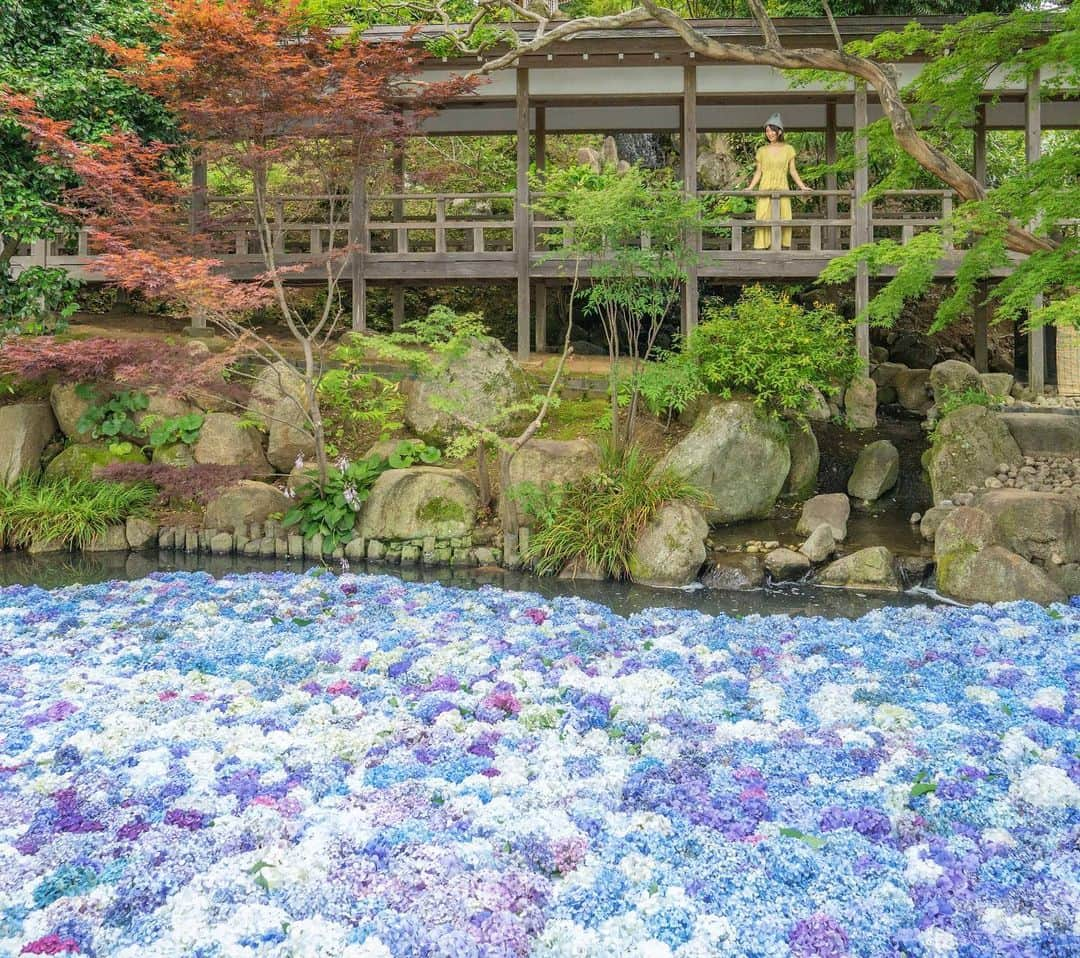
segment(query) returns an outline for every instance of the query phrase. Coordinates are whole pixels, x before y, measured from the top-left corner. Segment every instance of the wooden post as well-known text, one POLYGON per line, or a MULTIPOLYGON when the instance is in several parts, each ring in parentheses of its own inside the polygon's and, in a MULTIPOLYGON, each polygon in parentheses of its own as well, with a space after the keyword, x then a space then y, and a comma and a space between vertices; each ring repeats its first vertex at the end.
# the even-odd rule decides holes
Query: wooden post
POLYGON ((519 68, 516 72, 516 167, 515 244, 517 279, 517 353, 519 361, 527 361, 530 351, 530 229, 528 172, 529 166, 529 75, 527 69, 519 68))
MULTIPOLYGON (((988 300, 990 289, 988 281, 980 281, 977 287, 974 314, 974 355, 976 369, 981 372, 988 372, 988 329, 992 308, 988 300)), ((986 183, 987 153, 986 104, 979 104, 974 132, 973 150, 974 162, 973 176, 985 187, 986 183)))
MULTIPOLYGON (((837 157, 837 134, 836 101, 831 99, 826 101, 825 155, 826 163, 830 165, 835 164, 837 157)), ((838 197, 830 193, 826 199, 826 219, 835 220, 838 216, 838 197)), ((829 250, 839 250, 839 229, 829 226, 826 230, 826 245, 829 250)), ((838 189, 836 172, 826 174, 826 189, 831 192, 838 189)))
MULTIPOLYGON (((193 252, 197 253, 199 248, 194 241, 195 235, 203 230, 208 209, 207 191, 208 181, 208 172, 206 160, 202 155, 195 155, 192 160, 192 189, 189 210, 189 229, 193 239, 193 252)), ((208 335, 206 316, 200 311, 196 311, 190 318, 190 325, 183 330, 188 336, 201 337, 208 335)))
MULTIPOLYGON (((1028 83, 1025 104, 1025 137, 1026 159, 1029 164, 1037 161, 1041 153, 1041 118, 1040 75, 1038 70, 1028 83)), ((1045 329, 1041 328, 1028 330, 1028 385, 1035 393, 1042 393, 1045 389, 1046 371, 1046 346, 1045 329)), ((1043 299, 1040 293, 1032 302, 1031 310, 1042 308, 1043 299)))
MULTIPOLYGON (((690 63, 683 68, 684 88, 681 114, 682 118, 681 145, 683 168, 683 183, 686 194, 691 197, 697 197, 697 144, 698 134, 697 111, 697 81, 696 66, 690 63)), ((700 234, 695 230, 689 241, 692 260, 687 269, 687 279, 682 298, 681 331, 685 337, 697 325, 699 308, 697 254, 700 247, 700 234)))
POLYGON ((538 170, 544 170, 546 163, 546 108, 538 105, 535 109, 534 151, 535 155, 535 165, 538 170))
MULTIPOLYGON (((393 153, 393 192, 397 194, 403 194, 405 190, 405 145, 403 141, 395 145, 393 153)), ((399 223, 405 222, 405 201, 401 199, 395 199, 392 204, 392 214, 394 222, 399 223)), ((398 232, 394 230, 394 252, 406 252, 398 247, 398 232)))
POLYGON ((973 148, 974 164, 973 175, 978 182, 985 187, 986 183, 987 138, 986 119, 986 104, 980 104, 977 108, 977 118, 973 133, 973 148))
POLYGON ((350 259, 350 272, 352 291, 352 329, 356 332, 366 332, 366 282, 364 278, 363 257, 368 245, 367 224, 367 195, 366 188, 367 170, 359 143, 357 143, 354 158, 350 210, 349 233, 349 243, 353 247, 350 259))
MULTIPOLYGON (((857 80, 854 98, 855 172, 854 218, 855 222, 853 246, 869 242, 871 238, 870 209, 862 202, 868 190, 868 148, 865 130, 867 123, 867 93, 865 83, 857 80)), ((869 280, 867 263, 859 262, 855 280, 855 306, 857 314, 861 314, 866 310, 869 300, 869 280)), ((869 365, 869 329, 866 321, 857 323, 856 342, 858 352, 865 366, 869 365)))
POLYGON ((392 315, 392 328, 395 332, 399 330, 403 324, 405 315, 405 310, 404 287, 400 284, 396 284, 391 287, 392 315))
POLYGON ((535 298, 535 348, 537 353, 545 353, 547 349, 547 285, 543 282, 537 282, 535 286, 534 294, 535 298))

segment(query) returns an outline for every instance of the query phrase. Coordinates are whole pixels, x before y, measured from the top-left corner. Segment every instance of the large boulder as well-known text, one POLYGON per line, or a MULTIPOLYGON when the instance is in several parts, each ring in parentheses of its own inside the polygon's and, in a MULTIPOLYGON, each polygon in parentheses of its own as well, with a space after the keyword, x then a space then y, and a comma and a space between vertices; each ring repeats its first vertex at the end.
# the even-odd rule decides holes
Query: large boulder
POLYGON ((929 381, 935 404, 940 406, 949 395, 955 395, 965 392, 976 392, 982 394, 986 391, 979 373, 973 366, 958 360, 946 360, 933 366, 930 371, 929 381))
POLYGON ((821 572, 820 580, 823 584, 872 591, 885 591, 896 592, 901 591, 901 581, 896 566, 896 561, 888 549, 882 545, 863 549, 834 561, 821 572))
POLYGON ((76 442, 90 439, 89 433, 81 433, 76 426, 91 404, 90 400, 78 396, 78 384, 57 383, 50 389, 50 405, 60 429, 68 438, 76 442))
POLYGON ((1018 465, 1023 457, 1020 448, 1000 417, 986 407, 979 405, 967 405, 957 409, 939 421, 934 443, 925 458, 935 505, 973 487, 983 488, 985 478, 995 473, 999 464, 1018 465))
POLYGON ((892 361, 911 367, 923 367, 928 368, 934 365, 938 353, 937 348, 931 340, 925 334, 913 331, 905 331, 897 334, 889 347, 889 354, 892 361))
MULTIPOLYGON (((598 469, 599 457, 596 444, 584 439, 565 441, 542 439, 532 439, 511 459, 510 472, 510 488, 528 482, 542 489, 547 486, 568 483, 598 469)), ((527 524, 530 518, 517 503, 518 523, 527 524)))
POLYGON ((876 427, 877 385, 869 376, 860 375, 853 378, 844 393, 844 408, 847 419, 851 426, 857 429, 870 429, 876 427))
POLYGON ((821 525, 825 524, 829 526, 836 542, 842 542, 846 537, 848 519, 850 515, 850 500, 842 492, 815 496, 804 504, 796 529, 799 534, 810 535, 821 525))
POLYGON ((190 445, 181 442, 177 442, 154 448, 152 455, 152 462, 156 465, 170 466, 176 468, 185 468, 195 464, 193 449, 190 445))
POLYGON ((0 485, 10 486, 24 476, 35 477, 41 472, 41 454, 58 428, 49 402, 27 402, 0 407, 0 485))
POLYGON ((364 539, 389 540, 419 539, 428 537, 453 538, 469 534, 476 523, 479 497, 475 484, 460 471, 433 467, 414 466, 407 469, 389 470, 379 475, 361 512, 360 532, 364 539))
POLYGON ((1053 412, 1021 413, 1004 412, 999 415, 1025 456, 1046 457, 1067 457, 1074 458, 1080 454, 1080 416, 1053 412))
POLYGON ((114 463, 130 462, 135 463, 146 463, 145 458, 139 449, 128 444, 119 444, 112 447, 103 443, 76 443, 66 448, 50 461, 45 470, 46 477, 51 478, 92 479, 104 467, 114 463), (127 445, 129 449, 122 449, 122 445, 127 445))
POLYGON ((271 475, 273 471, 263 451, 261 433, 256 429, 243 427, 240 417, 226 413, 208 413, 193 452, 195 462, 201 465, 224 465, 249 467, 255 477, 271 475))
POLYGON ((766 516, 773 507, 788 475, 791 459, 787 437, 782 423, 759 413, 748 400, 710 401, 695 421, 690 431, 660 462, 660 468, 671 468, 710 496, 705 512, 707 519, 714 524, 766 516))
POLYGON ((1028 600, 1044 604, 1066 601, 1065 591, 1042 570, 1018 555, 1001 546, 993 545, 977 551, 956 552, 937 558, 937 587, 941 594, 964 601, 989 603, 1020 600, 1028 600))
POLYGON ((1003 399, 1009 396, 1015 381, 1012 373, 989 373, 980 373, 980 379, 985 390, 989 396, 1003 399))
POLYGON ((809 559, 805 554, 786 548, 779 548, 771 551, 765 556, 764 565, 766 570, 774 581, 796 581, 802 578, 809 572, 811 564, 809 559))
POLYGON ((459 407, 474 422, 484 425, 497 426, 502 423, 507 408, 525 399, 530 393, 529 383, 522 369, 501 343, 490 337, 476 337, 461 356, 454 357, 439 374, 407 381, 405 385, 406 401, 403 418, 410 430, 427 441, 438 444, 444 444, 459 427, 453 417, 439 406, 459 407))
POLYGON ((974 553, 997 543, 993 520, 984 510, 974 507, 957 507, 949 512, 939 523, 934 537, 935 545, 935 556, 940 560, 946 560, 950 555, 960 553, 974 553))
POLYGON ((877 401, 879 405, 896 403, 898 398, 895 386, 896 377, 903 370, 907 368, 901 364, 892 362, 882 362, 873 368, 871 376, 877 387, 877 401))
POLYGON ((793 425, 789 433, 789 447, 791 463, 781 494, 785 499, 803 500, 812 495, 816 489, 820 464, 820 451, 816 436, 809 427, 803 428, 793 425))
POLYGON ((629 569, 633 581, 639 584, 657 587, 684 587, 694 582, 706 558, 705 541, 708 534, 708 525, 698 508, 685 502, 665 503, 639 535, 630 558, 629 569))
POLYGON ((204 524, 206 528, 232 532, 243 529, 249 523, 263 523, 272 515, 286 513, 292 506, 292 502, 278 489, 266 483, 248 480, 241 480, 225 489, 206 506, 204 524))
POLYGON ((899 454, 895 446, 888 440, 879 440, 865 446, 860 452, 847 486, 849 495, 856 499, 866 502, 871 502, 880 498, 895 486, 899 476, 899 454))
POLYGON ((832 556, 836 550, 836 540, 833 534, 832 527, 827 523, 822 523, 811 533, 799 548, 799 552, 806 556, 809 561, 814 563, 823 562, 832 556))
POLYGON ((1059 563, 1080 562, 1080 501, 1072 496, 1012 489, 1003 489, 985 493, 979 500, 979 506, 993 521, 998 543, 1027 559, 1038 559, 1048 563, 1055 555, 1059 563))
POLYGON ((293 469, 298 456, 308 460, 315 455, 315 441, 304 407, 290 396, 277 401, 270 416, 267 456, 269 462, 280 472, 285 473, 293 469))
POLYGON ((253 380, 251 395, 247 405, 247 412, 251 418, 263 424, 265 429, 269 429, 275 407, 282 399, 289 398, 300 404, 305 403, 306 391, 303 377, 290 363, 280 360, 264 367, 253 380))
POLYGON ((709 567, 700 579, 705 588, 735 591, 744 591, 760 588, 764 583, 764 572, 761 559, 755 555, 744 553, 719 553, 714 555, 709 567))
POLYGON ((923 368, 905 368, 898 371, 893 379, 893 383, 899 404, 906 410, 923 415, 931 408, 932 401, 929 389, 930 370, 923 368))

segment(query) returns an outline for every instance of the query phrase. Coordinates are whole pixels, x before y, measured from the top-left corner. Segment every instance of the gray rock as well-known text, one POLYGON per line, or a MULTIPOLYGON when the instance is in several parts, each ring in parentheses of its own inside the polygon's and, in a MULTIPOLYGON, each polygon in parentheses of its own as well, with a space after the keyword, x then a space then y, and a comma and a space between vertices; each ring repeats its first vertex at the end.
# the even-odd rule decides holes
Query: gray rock
MULTIPOLYGON (((599 461, 598 451, 595 444, 585 439, 567 441, 532 439, 511 459, 510 472, 511 488, 525 482, 531 483, 542 489, 549 485, 556 485, 569 482, 597 469, 599 461)), ((519 523, 527 524, 530 519, 518 503, 517 510, 519 523)))
POLYGON ((760 588, 764 583, 764 571, 761 560, 756 556, 743 553, 718 553, 713 556, 709 567, 700 579, 705 588, 735 591, 745 591, 760 588))
POLYGON ((419 539, 429 536, 447 538, 467 535, 475 525, 479 501, 478 490, 473 482, 460 471, 433 467, 414 466, 407 469, 389 470, 381 474, 374 484, 361 513, 360 534, 366 539, 400 540, 419 539))
POLYGON ((1009 373, 980 373, 980 378, 986 392, 992 397, 1003 398, 1009 396, 1014 382, 1014 376, 1009 373))
POLYGON ((801 428, 796 424, 792 424, 788 435, 791 464, 781 493, 784 498, 797 500, 801 500, 813 495, 817 485, 820 462, 819 444, 815 435, 809 427, 801 428))
POLYGON ((1080 563, 1068 563, 1059 565, 1049 565, 1045 568, 1045 572, 1058 587, 1062 589, 1067 596, 1075 596, 1080 595, 1080 563))
POLYGON ((999 414, 1024 456, 1043 457, 1080 456, 1080 416, 1045 412, 1027 413, 1006 412, 999 414))
POLYGON ((310 460, 315 454, 315 441, 303 406, 299 405, 295 399, 287 397, 275 404, 270 418, 267 457, 269 461, 279 472, 286 473, 294 469, 296 460, 300 456, 310 460))
POLYGON ((819 563, 825 561, 835 553, 837 543, 831 526, 827 523, 822 523, 814 530, 798 550, 813 563, 819 563))
POLYGON ((482 425, 497 427, 503 425, 506 409, 529 396, 530 388, 526 376, 509 352, 496 340, 490 337, 478 337, 462 355, 451 360, 441 373, 430 377, 407 381, 405 385, 406 401, 403 418, 410 430, 427 441, 442 444, 459 428, 452 416, 436 407, 442 403, 459 406, 466 412, 471 420, 482 425))
POLYGON ((935 441, 925 458, 935 504, 976 487, 983 487, 984 479, 996 472, 999 464, 1016 465, 1022 461, 1021 450, 1000 417, 984 406, 968 405, 957 409, 941 420, 938 426, 935 441))
POLYGON ((829 525, 836 542, 842 542, 846 537, 847 523, 850 513, 850 501, 842 492, 815 496, 804 504, 796 529, 797 534, 810 535, 822 524, 829 525))
POLYGON ((946 360, 933 366, 930 371, 930 387, 936 404, 940 406, 947 396, 970 391, 984 393, 985 389, 979 373, 973 366, 958 360, 946 360))
POLYGON ((111 464, 124 462, 146 463, 141 450, 135 447, 126 452, 115 452, 105 443, 76 443, 63 450, 46 466, 45 475, 50 478, 68 477, 74 479, 93 479, 101 469, 111 464))
POLYGON ((953 510, 954 506, 950 503, 949 505, 941 505, 930 507, 922 517, 919 525, 921 537, 928 542, 934 540, 938 528, 947 515, 953 510))
POLYGON ((889 353, 886 347, 878 345, 873 345, 870 349, 870 361, 875 364, 879 364, 888 361, 889 353))
POLYGON ((272 416, 276 405, 284 398, 291 398, 296 403, 304 404, 306 391, 303 377, 295 367, 284 361, 278 361, 263 367, 253 382, 251 396, 247 405, 247 411, 250 417, 259 421, 269 430, 272 416))
POLYGON ((939 563, 948 561, 950 555, 956 553, 973 553, 997 543, 993 519, 981 509, 969 507, 956 507, 939 524, 935 537, 935 556, 939 563))
POLYGON ((283 514, 291 508, 292 503, 280 490, 266 483, 248 480, 241 480, 221 492, 206 508, 205 521, 207 526, 229 532, 244 531, 248 523, 263 523, 271 514, 283 514))
POLYGON ((152 428, 163 420, 177 418, 200 411, 194 404, 185 400, 172 397, 159 391, 147 391, 148 404, 147 408, 134 414, 133 419, 140 428, 152 428))
POLYGON ((895 362, 912 367, 923 367, 928 368, 934 365, 938 354, 937 346, 924 334, 912 331, 899 332, 890 345, 889 350, 890 358, 895 362))
POLYGON ((1080 561, 1080 502, 1073 496, 1013 489, 988 491, 980 498, 979 506, 993 521, 998 543, 1027 559, 1037 559, 1047 562, 1055 555, 1064 563, 1080 561))
POLYGON ((154 520, 138 517, 128 517, 125 524, 125 533, 127 546, 134 551, 141 551, 155 547, 159 541, 159 532, 158 525, 154 520))
MULTIPOLYGON (((577 579, 589 581, 603 581, 607 579, 606 574, 596 566, 579 557, 570 561, 560 572, 558 578, 564 580, 573 580, 577 579)), ((483 550, 477 550, 478 554, 483 550)))
POLYGON ((801 410, 802 414, 810 421, 825 422, 831 418, 831 413, 827 399, 816 387, 811 387, 808 396, 801 410))
POLYGON ((364 559, 366 555, 366 543, 362 537, 356 536, 351 539, 345 544, 344 553, 345 557, 351 561, 359 561, 364 559))
POLYGON ((206 418, 194 451, 195 461, 199 464, 241 466, 249 467, 255 477, 269 476, 273 471, 263 451, 261 436, 258 430, 251 428, 242 428, 240 418, 227 413, 209 413, 206 418))
POLYGON ((897 592, 902 588, 895 561, 890 551, 885 546, 877 546, 863 549, 834 561, 821 572, 820 580, 823 584, 872 591, 882 591, 897 592))
POLYGON ((695 582, 706 557, 704 541, 708 534, 708 525, 698 508, 685 502, 665 503, 639 535, 630 558, 629 569, 633 582, 656 587, 683 587, 695 582))
POLYGON ((234 545, 234 538, 232 534, 227 532, 220 532, 209 538, 209 550, 212 555, 228 555, 232 553, 234 545))
POLYGON ((41 473, 41 455, 57 429, 57 422, 48 402, 24 402, 0 407, 0 485, 12 486, 22 477, 36 478, 41 473))
POLYGON ((128 544, 124 524, 114 524, 109 526, 101 533, 95 536, 82 547, 84 552, 101 552, 128 551, 128 544))
POLYGON ((779 548, 770 552, 765 556, 764 563, 765 568, 774 581, 796 581, 802 578, 809 572, 811 563, 808 557, 802 553, 785 548, 779 548))
POLYGON ((80 433, 77 427, 79 420, 90 407, 91 402, 77 396, 77 384, 67 384, 57 383, 50 389, 50 403, 52 411, 61 431, 74 442, 81 442, 91 438, 89 433, 80 433))
POLYGON ((25 552, 30 555, 42 555, 70 551, 71 547, 65 542, 59 539, 48 539, 34 537, 25 552))
POLYGON ((154 448, 152 455, 152 463, 181 468, 186 468, 195 464, 194 456, 192 447, 182 442, 178 442, 154 448))
POLYGON ((1020 556, 997 544, 975 551, 957 551, 937 556, 937 587, 942 594, 964 601, 989 603, 1022 600, 1028 600, 1044 604, 1066 601, 1065 591, 1043 571, 1020 556))
POLYGON ((860 452, 847 486, 848 494, 854 498, 870 503, 880 498, 895 486, 899 476, 899 454, 895 446, 888 440, 879 440, 865 446, 860 452))
POLYGON ((906 587, 912 587, 922 585, 934 565, 933 559, 925 556, 908 554, 898 556, 896 560, 901 579, 906 587))
POLYGON ((932 401, 929 391, 929 383, 930 371, 924 368, 909 368, 900 370, 896 374, 893 384, 897 394, 898 401, 904 409, 923 415, 931 408, 932 401))
POLYGON ((844 404, 845 414, 851 426, 857 429, 870 429, 876 427, 877 386, 875 382, 867 376, 860 375, 853 378, 844 393, 844 404))
POLYGON ((689 432, 660 462, 659 468, 671 468, 710 496, 710 501, 705 509, 707 520, 714 523, 729 522, 765 516, 771 511, 788 475, 791 459, 787 438, 782 424, 757 412, 750 401, 714 401, 707 404, 689 432))
POLYGON ((877 402, 879 406, 898 402, 898 396, 895 386, 896 377, 899 372, 907 368, 901 364, 889 362, 884 362, 875 367, 871 373, 871 377, 877 385, 877 402))

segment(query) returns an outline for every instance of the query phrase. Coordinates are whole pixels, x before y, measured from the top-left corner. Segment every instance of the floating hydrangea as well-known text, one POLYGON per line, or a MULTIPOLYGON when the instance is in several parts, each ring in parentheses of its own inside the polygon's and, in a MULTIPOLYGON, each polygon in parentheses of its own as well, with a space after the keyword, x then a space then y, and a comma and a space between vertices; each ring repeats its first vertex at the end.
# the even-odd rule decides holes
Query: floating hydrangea
POLYGON ((1080 956, 1080 766, 1075 750, 1080 694, 1080 605, 881 609, 855 621, 751 616, 740 620, 658 608, 625 619, 587 601, 403 583, 389 577, 276 574, 227 577, 175 574, 50 591, 28 586, 0 589, 0 955, 217 956, 708 958, 715 956, 1080 956))

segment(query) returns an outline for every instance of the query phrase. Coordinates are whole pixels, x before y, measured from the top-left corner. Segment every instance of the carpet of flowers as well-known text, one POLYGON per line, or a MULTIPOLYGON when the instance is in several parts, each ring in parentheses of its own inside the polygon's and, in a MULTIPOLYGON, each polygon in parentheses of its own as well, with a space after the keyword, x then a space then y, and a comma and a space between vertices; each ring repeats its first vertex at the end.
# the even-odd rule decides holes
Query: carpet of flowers
POLYGON ((855 621, 751 616, 742 620, 660 608, 625 618, 585 601, 317 573, 229 576, 174 574, 51 591, 24 586, 0 589, 0 955, 173 956, 576 956, 1052 956, 1080 956, 1080 761, 1076 755, 1080 674, 1080 598, 1070 606, 882 609, 855 621))

